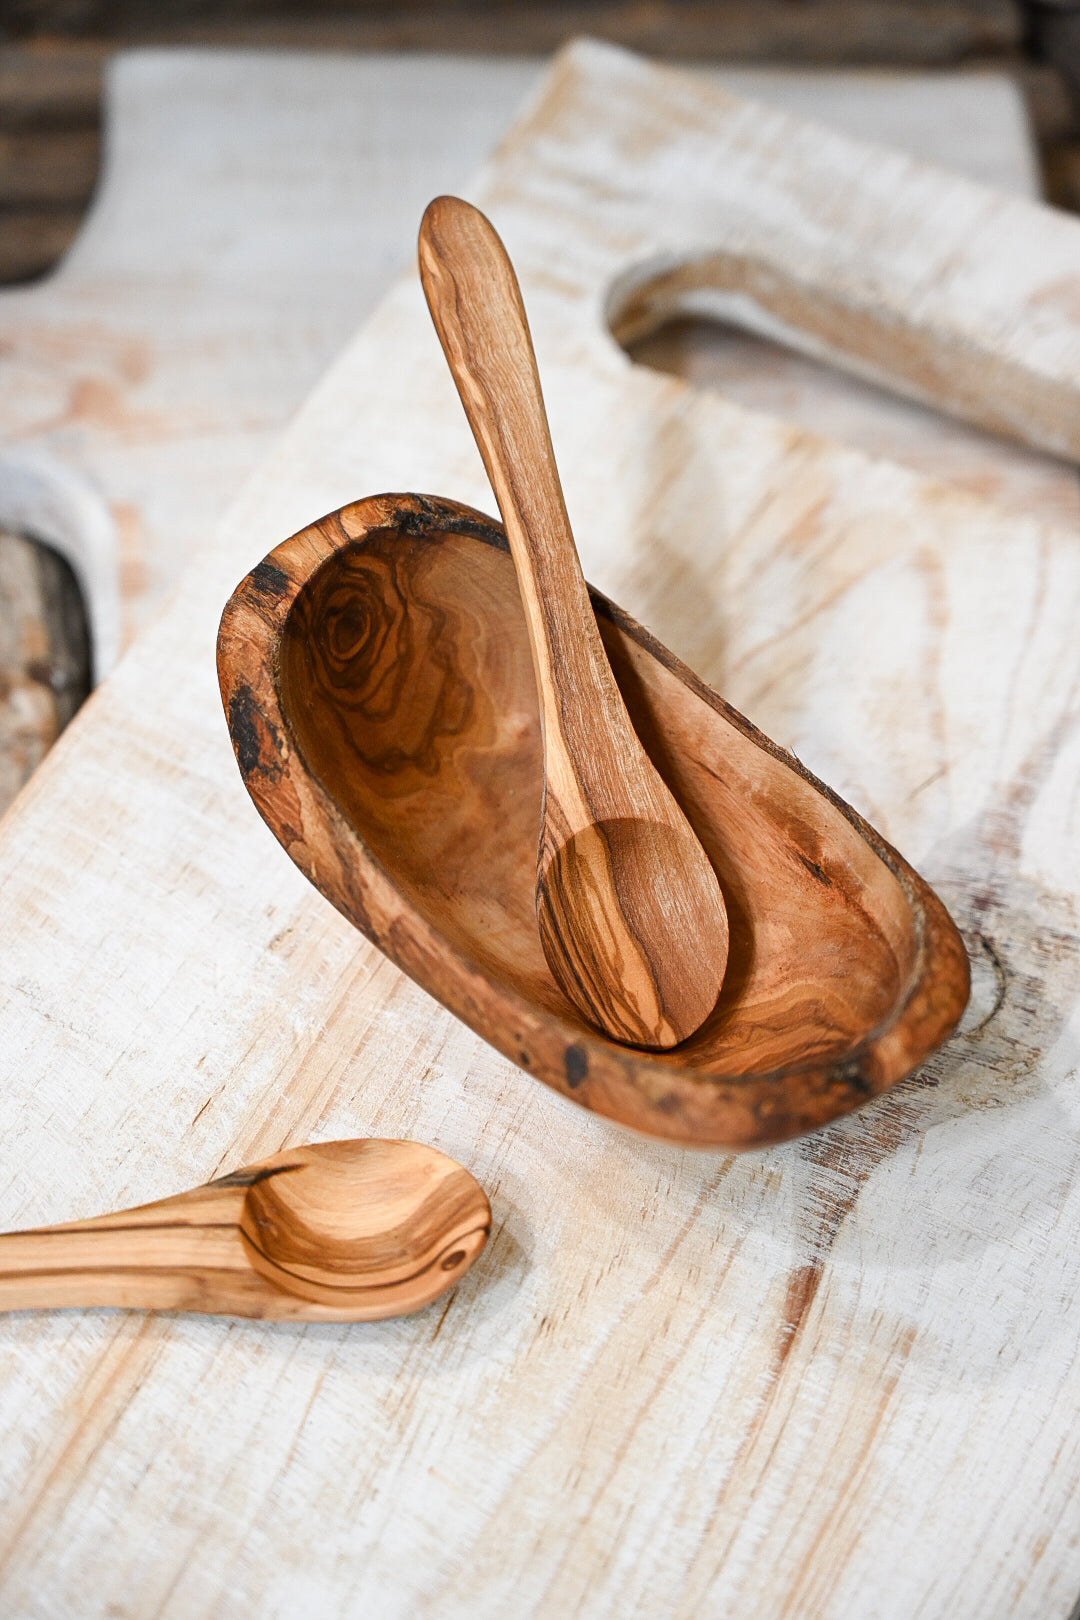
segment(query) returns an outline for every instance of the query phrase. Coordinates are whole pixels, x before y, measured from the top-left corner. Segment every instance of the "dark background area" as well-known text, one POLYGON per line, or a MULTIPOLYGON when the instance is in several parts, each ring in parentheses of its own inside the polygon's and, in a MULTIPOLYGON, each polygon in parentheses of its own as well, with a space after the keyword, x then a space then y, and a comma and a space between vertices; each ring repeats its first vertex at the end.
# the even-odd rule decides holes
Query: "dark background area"
POLYGON ((575 34, 587 33, 674 62, 966 71, 1004 70, 1014 75, 1023 89, 1041 151, 1046 197, 1056 205, 1080 212, 1080 0, 745 0, 635 0, 561 0, 548 4, 503 0, 401 0, 392 6, 372 0, 325 0, 307 5, 292 0, 0 0, 0 282, 26 281, 47 272, 74 237, 92 194, 98 170, 101 78, 109 53, 134 44, 210 44, 343 50, 409 50, 539 54, 550 52, 575 34))

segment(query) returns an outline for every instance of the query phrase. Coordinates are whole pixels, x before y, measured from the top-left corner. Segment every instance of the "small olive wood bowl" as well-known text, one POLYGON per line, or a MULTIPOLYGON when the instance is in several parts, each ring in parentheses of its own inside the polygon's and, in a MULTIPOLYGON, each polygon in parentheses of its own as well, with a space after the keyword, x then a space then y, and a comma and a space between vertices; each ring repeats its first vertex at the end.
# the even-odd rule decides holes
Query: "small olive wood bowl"
POLYGON ((245 578, 225 608, 219 638, 219 677, 234 749, 248 792, 278 839, 315 886, 397 965, 506 1056, 577 1103, 641 1131, 686 1143, 748 1148, 788 1138, 843 1115, 904 1077, 953 1031, 968 998, 968 962, 960 937, 936 894, 859 815, 735 711, 617 606, 591 593, 603 640, 635 728, 715 866, 727 901, 732 935, 727 973, 715 1012, 689 1040, 661 1055, 623 1047, 586 1026, 547 969, 538 934, 534 900, 543 772, 536 687, 516 578, 502 527, 467 507, 418 495, 384 495, 346 506, 281 544, 245 578))

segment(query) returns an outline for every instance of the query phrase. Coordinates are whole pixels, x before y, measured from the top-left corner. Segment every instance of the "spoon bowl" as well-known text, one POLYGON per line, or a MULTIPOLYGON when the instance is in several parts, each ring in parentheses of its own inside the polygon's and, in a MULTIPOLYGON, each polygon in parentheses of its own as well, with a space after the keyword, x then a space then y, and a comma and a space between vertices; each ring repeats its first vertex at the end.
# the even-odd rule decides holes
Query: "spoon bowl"
POLYGON ((223 613, 218 675, 242 779, 260 812, 309 880, 393 961, 512 1061, 585 1107, 650 1134, 690 1143, 745 1148, 785 1139, 845 1114, 905 1076, 953 1031, 967 1001, 969 965, 959 934, 932 889, 858 814, 761 733, 616 606, 594 591, 590 599, 607 657, 637 734, 720 878, 731 927, 727 970, 718 1001, 696 1033, 669 1052, 636 1051, 595 1030, 554 976, 539 942, 535 911, 537 807, 544 778, 540 720, 527 625, 502 526, 458 503, 413 495, 382 495, 344 507, 277 547, 239 586, 223 613))
POLYGON ((653 821, 639 815, 605 819, 584 825, 547 853, 535 899, 541 946, 553 977, 591 1023, 621 1043, 661 1049, 675 1045, 699 1028, 715 1005, 728 951, 727 913, 712 871, 686 819, 653 821), (699 885, 683 881, 696 868, 705 868, 706 881, 699 885))
POLYGON ((239 1227, 251 1265, 274 1285, 302 1298, 332 1305, 385 1297, 427 1303, 463 1274, 485 1245, 490 1219, 487 1203, 473 1177, 447 1156, 420 1144, 370 1139, 330 1143, 294 1150, 266 1168, 246 1191, 239 1227))

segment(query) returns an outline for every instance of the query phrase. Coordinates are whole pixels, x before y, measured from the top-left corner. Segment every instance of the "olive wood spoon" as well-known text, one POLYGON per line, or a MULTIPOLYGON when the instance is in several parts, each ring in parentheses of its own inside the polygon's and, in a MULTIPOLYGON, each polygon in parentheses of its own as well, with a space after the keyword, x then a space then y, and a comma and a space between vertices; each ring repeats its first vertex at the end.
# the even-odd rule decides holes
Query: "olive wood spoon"
POLYGON ((252 1317, 334 1321, 380 1319, 418 1311, 459 1280, 486 1244, 491 1212, 483 1189, 466 1170, 444 1154, 416 1142, 366 1138, 296 1147, 185 1193, 133 1209, 68 1224, 0 1235, 0 1310, 106 1305, 252 1317))
POLYGON ((590 1022, 619 1042, 664 1049, 686 1039, 705 1021, 717 1001, 729 951, 727 913, 716 876, 688 822, 651 763, 633 729, 603 649, 573 538, 556 465, 528 323, 514 270, 499 236, 484 215, 461 199, 440 196, 425 211, 419 234, 420 273, 428 306, 503 517, 523 601, 540 703, 544 772, 536 905, 543 953, 559 986, 590 1022))

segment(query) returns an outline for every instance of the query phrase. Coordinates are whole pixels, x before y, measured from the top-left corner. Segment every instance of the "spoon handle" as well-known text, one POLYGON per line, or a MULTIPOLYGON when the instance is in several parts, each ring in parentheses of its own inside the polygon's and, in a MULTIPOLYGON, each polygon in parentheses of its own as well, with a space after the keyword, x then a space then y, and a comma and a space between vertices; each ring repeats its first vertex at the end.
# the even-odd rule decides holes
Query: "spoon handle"
POLYGON ((603 649, 574 542, 555 460, 530 332, 516 275, 502 242, 485 215, 461 199, 440 196, 427 207, 418 236, 420 273, 429 309, 502 514, 518 576, 540 696, 548 794, 554 790, 572 826, 625 810, 624 802, 596 803, 606 779, 623 780, 643 753, 628 718, 603 649), (587 786, 579 780, 578 763, 588 763, 587 786), (573 814, 572 805, 585 796, 582 816, 573 814))
POLYGON ((77 1306, 113 1306, 194 1310, 222 1308, 214 1302, 224 1294, 248 1300, 265 1291, 248 1262, 238 1227, 245 1195, 244 1186, 212 1185, 141 1207, 61 1225, 0 1235, 0 1311, 77 1306))

